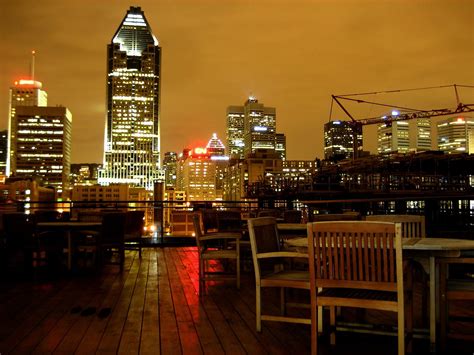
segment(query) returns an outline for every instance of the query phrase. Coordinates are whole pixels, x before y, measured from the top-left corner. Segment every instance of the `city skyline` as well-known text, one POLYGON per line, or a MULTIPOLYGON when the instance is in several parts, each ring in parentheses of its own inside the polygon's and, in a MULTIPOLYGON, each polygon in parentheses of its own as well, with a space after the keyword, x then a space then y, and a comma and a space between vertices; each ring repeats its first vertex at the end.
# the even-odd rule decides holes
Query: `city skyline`
MULTIPOLYGON (((35 79, 42 82, 52 104, 67 106, 73 114, 72 162, 102 162, 105 118, 105 100, 106 46, 126 10, 131 6, 141 6, 162 47, 162 69, 161 152, 179 151, 188 146, 204 146, 212 132, 225 137, 226 108, 230 105, 242 105, 251 93, 266 104, 276 108, 278 119, 278 130, 287 136, 287 159, 311 159, 323 157, 323 125, 328 121, 332 94, 376 91, 453 84, 474 84, 474 36, 472 24, 474 5, 471 1, 334 1, 233 1, 228 3, 206 0, 190 3, 185 1, 141 2, 135 4, 123 1, 83 1, 79 3, 47 0, 38 5, 32 0, 5 3, 0 32, 5 55, 0 60, 1 73, 0 80, 0 130, 8 127, 8 91, 15 80, 29 75, 30 51, 37 50, 35 79), (308 140, 308 131, 314 135, 308 140)), ((428 106, 447 107, 446 92, 423 98, 428 106)), ((364 139, 367 148, 375 152, 374 140, 364 139)), ((370 116, 372 112, 369 106, 360 114, 370 116)), ((465 101, 473 102, 471 90, 465 101)), ((347 119, 341 113, 333 119, 347 119)))

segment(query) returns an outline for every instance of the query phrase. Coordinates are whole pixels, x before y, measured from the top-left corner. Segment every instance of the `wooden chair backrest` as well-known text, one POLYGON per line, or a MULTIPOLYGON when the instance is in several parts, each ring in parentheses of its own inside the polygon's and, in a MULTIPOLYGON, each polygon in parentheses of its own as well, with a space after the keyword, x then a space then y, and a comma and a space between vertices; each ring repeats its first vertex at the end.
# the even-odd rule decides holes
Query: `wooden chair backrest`
POLYGON ((111 213, 104 213, 102 219, 102 229, 101 233, 100 238, 101 243, 111 245, 119 245, 124 243, 125 225, 126 217, 124 212, 113 212, 111 213))
POLYGON ((380 221, 396 223, 401 223, 401 228, 402 238, 426 238, 425 223, 425 217, 420 215, 369 215, 364 218, 368 221, 380 221))
POLYGON ((145 220, 144 222, 145 212, 142 210, 136 210, 132 211, 126 211, 125 236, 127 238, 140 238, 143 233, 144 226, 145 220))
POLYGON ((312 222, 331 221, 349 221, 360 220, 360 214, 356 213, 342 213, 338 214, 319 214, 313 215, 311 216, 312 222))
POLYGON ((389 291, 397 291, 397 281, 403 280, 402 265, 402 252, 400 228, 399 224, 383 222, 351 221, 337 221, 335 222, 318 222, 308 223, 308 242, 311 277, 315 279, 316 287, 329 287, 363 289, 389 291))
POLYGON ((249 219, 248 222, 249 235, 255 272, 258 281, 263 270, 272 269, 275 264, 274 260, 259 260, 259 254, 266 253, 277 252, 281 250, 281 245, 277 227, 277 223, 275 217, 259 217, 257 218, 249 219))
POLYGON ((194 215, 193 213, 193 223, 195 234, 196 244, 199 250, 201 247, 201 242, 200 240, 203 235, 202 229, 201 226, 201 216, 199 213, 195 213, 194 215))

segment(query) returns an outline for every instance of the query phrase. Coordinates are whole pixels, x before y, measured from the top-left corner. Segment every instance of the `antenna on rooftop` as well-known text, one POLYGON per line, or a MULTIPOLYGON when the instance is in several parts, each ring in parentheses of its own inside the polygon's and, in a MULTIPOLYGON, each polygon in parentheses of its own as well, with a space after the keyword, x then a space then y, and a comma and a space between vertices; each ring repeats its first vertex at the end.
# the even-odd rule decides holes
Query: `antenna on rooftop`
POLYGON ((31 79, 32 80, 34 81, 35 73, 35 50, 32 50, 31 54, 32 54, 30 73, 31 79))

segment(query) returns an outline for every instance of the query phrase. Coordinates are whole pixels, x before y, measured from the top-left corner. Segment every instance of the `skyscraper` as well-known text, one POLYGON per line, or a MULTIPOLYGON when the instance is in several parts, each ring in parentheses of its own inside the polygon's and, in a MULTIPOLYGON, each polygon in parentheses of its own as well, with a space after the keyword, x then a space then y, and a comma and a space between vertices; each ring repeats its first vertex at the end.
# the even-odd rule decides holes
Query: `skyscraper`
POLYGON ((9 103, 9 114, 8 131, 9 135, 8 142, 7 172, 7 176, 11 174, 10 163, 11 157, 17 152, 11 149, 11 143, 12 139, 15 139, 15 131, 13 131, 11 125, 14 121, 17 106, 38 106, 42 107, 47 106, 47 93, 42 88, 42 83, 33 79, 34 74, 32 69, 31 78, 29 79, 23 79, 15 81, 14 86, 10 88, 9 103))
POLYGON ((26 106, 17 106, 15 114, 11 121, 11 137, 10 148, 12 153, 10 164, 11 171, 15 176, 29 178, 35 176, 41 179, 44 185, 50 185, 59 188, 67 189, 69 184, 71 149, 71 139, 72 117, 68 109, 60 106, 52 107, 26 106))
POLYGON ((438 149, 450 153, 465 153, 474 154, 474 119, 470 117, 451 117, 437 123, 438 141, 438 149))
POLYGON ((244 158, 249 154, 261 149, 274 151, 277 150, 281 157, 285 160, 286 152, 286 137, 282 134, 276 133, 276 110, 272 107, 266 107, 262 104, 254 97, 250 96, 243 106, 229 106, 227 109, 227 154, 232 158, 244 158))
POLYGON ((105 185, 112 183, 124 183, 152 190, 154 181, 159 177, 160 157, 160 135, 161 55, 161 49, 140 7, 130 7, 108 46, 107 63, 107 113, 105 131, 104 163, 99 175, 99 183, 105 185))
POLYGON ((352 126, 348 121, 344 121, 334 120, 336 121, 331 121, 324 124, 324 151, 325 159, 338 161, 342 159, 353 158, 354 154, 354 137, 356 140, 356 147, 358 155, 362 149, 363 145, 362 142, 362 126, 352 126))

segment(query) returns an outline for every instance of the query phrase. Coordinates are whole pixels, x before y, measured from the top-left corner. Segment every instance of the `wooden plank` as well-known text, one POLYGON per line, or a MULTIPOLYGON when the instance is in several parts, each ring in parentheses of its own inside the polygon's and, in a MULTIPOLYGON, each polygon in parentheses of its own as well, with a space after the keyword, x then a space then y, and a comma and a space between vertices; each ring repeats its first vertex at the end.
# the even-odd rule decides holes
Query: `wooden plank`
POLYGON ((159 294, 158 293, 158 278, 157 253, 155 249, 147 249, 142 250, 143 256, 146 252, 150 253, 149 257, 148 276, 145 293, 145 302, 143 312, 142 331, 140 339, 140 354, 160 354, 160 325, 158 303, 159 294))
MULTIPOLYGON (((214 302, 213 298, 204 296, 200 298, 200 303, 203 310, 206 313, 220 343, 225 353, 232 354, 244 354, 245 352, 238 339, 234 333, 230 325, 224 317, 216 303, 214 302)), ((198 267, 198 259, 197 250, 187 249, 189 250, 180 250, 179 253, 181 260, 186 269, 195 292, 197 292, 199 288, 198 267)), ((208 352, 206 347, 203 346, 203 351, 208 352)))
POLYGON ((158 267, 159 313, 160 325, 160 350, 162 354, 176 354, 181 353, 181 347, 178 330, 177 321, 176 319, 168 274, 167 264, 165 260, 165 254, 163 249, 158 249, 158 258, 159 262, 158 267))
MULTIPOLYGON (((108 270, 115 275, 114 281, 100 305, 101 309, 110 309, 111 314, 115 311, 115 307, 124 287, 125 283, 129 276, 131 270, 137 266, 129 265, 134 259, 127 253, 128 257, 127 257, 123 272, 119 274, 118 266, 112 265, 108 266, 108 270)), ((110 318, 110 316, 104 318, 94 317, 89 325, 80 342, 76 350, 76 353, 81 354, 88 354, 95 353, 98 347, 110 318)))
POLYGON ((109 317, 103 334, 96 351, 98 353, 109 353, 113 352, 116 353, 118 349, 123 329, 128 313, 134 288, 137 280, 140 263, 139 258, 135 258, 129 273, 124 284, 119 297, 113 311, 109 317))
POLYGON ((170 284, 172 298, 179 335, 182 350, 185 353, 193 352, 194 353, 202 353, 200 341, 197 331, 194 325, 193 319, 189 309, 181 282, 174 263, 174 256, 170 248, 165 248, 165 259, 168 271, 168 276, 170 284))
POLYGON ((149 253, 142 253, 142 258, 137 260, 139 267, 137 278, 131 299, 129 308, 126 316, 118 350, 118 354, 138 354, 139 352, 141 332, 146 286, 149 268, 149 253))

